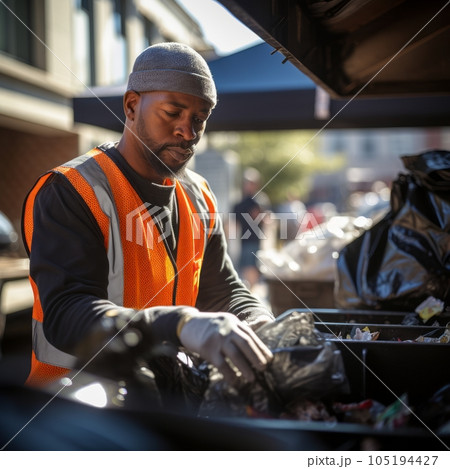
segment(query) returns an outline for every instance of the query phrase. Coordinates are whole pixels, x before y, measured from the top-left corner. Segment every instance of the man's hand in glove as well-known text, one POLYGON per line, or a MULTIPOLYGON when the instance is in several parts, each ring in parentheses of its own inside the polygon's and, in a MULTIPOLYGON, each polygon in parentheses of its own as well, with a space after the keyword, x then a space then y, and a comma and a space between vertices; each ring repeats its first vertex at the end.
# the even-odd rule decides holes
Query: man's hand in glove
POLYGON ((197 353, 202 358, 218 368, 226 380, 230 383, 234 382, 239 373, 248 381, 254 381, 254 370, 262 371, 272 359, 272 353, 253 331, 250 327, 241 321, 231 313, 211 313, 189 312, 179 321, 178 334, 180 341, 187 351, 197 353))

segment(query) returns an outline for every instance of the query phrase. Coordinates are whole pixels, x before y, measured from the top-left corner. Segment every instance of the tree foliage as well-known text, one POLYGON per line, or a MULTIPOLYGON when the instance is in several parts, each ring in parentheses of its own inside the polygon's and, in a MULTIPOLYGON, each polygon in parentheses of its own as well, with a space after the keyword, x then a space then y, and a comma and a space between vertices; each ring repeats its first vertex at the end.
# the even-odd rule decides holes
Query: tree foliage
POLYGON ((334 172, 342 168, 345 162, 343 157, 325 157, 319 154, 317 137, 313 131, 266 131, 264 132, 247 132, 214 134, 210 139, 210 145, 218 150, 232 149, 238 156, 241 168, 254 167, 260 171, 264 188, 272 203, 276 204, 284 201, 289 197, 295 197, 305 200, 311 188, 313 174, 321 172, 334 172))

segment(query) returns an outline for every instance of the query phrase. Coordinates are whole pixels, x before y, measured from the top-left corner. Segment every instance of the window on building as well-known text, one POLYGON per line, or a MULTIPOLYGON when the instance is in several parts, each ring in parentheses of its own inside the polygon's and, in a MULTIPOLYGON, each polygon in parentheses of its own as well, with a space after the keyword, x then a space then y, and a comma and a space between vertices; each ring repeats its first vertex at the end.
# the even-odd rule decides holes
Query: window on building
POLYGON ((377 147, 376 138, 374 134, 370 132, 363 132, 361 142, 361 153, 364 158, 369 159, 374 159, 377 155, 377 147))
POLYGON ((0 51, 18 60, 41 69, 45 69, 45 9, 44 0, 3 0, 0 6, 0 51))
POLYGON ((339 131, 330 132, 330 144, 331 152, 334 153, 341 153, 345 152, 346 148, 346 136, 342 131, 338 130, 339 131))
POLYGON ((126 5, 124 0, 113 0, 113 8, 114 14, 113 12, 114 27, 116 35, 121 37, 125 37, 126 11, 126 5))
POLYGON ((108 40, 109 51, 110 71, 111 72, 108 78, 109 84, 120 84, 126 81, 128 71, 127 66, 126 30, 126 0, 113 0, 113 14, 111 20, 112 24, 111 31, 111 36, 108 40))
POLYGON ((153 22, 148 19, 149 18, 143 17, 144 31, 144 42, 143 47, 144 49, 152 45, 157 42, 158 42, 159 36, 158 30, 153 22))
POLYGON ((93 26, 93 0, 73 0, 74 7, 73 22, 73 72, 78 79, 86 85, 91 85, 95 83, 95 69, 93 61, 94 55, 93 26))

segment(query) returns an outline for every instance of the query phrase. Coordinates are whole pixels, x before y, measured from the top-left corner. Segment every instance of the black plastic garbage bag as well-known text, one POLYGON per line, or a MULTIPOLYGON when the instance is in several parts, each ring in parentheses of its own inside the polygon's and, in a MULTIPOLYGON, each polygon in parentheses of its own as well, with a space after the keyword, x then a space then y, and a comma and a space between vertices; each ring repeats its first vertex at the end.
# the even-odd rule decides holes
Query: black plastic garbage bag
POLYGON ((279 417, 283 412, 292 412, 292 404, 296 405, 295 411, 317 415, 322 418, 327 415, 323 405, 316 402, 298 402, 299 398, 316 400, 336 392, 347 392, 347 382, 341 353, 332 342, 328 341, 315 329, 312 313, 293 312, 259 328, 256 332, 274 353, 274 358, 267 371, 257 373, 257 383, 249 383, 241 379, 236 387, 229 386, 215 367, 197 357, 179 353, 176 348, 167 344, 156 345, 149 348, 141 336, 131 346, 127 336, 133 329, 125 328, 116 321, 108 319, 99 323, 98 328, 80 344, 77 350, 80 361, 78 369, 95 376, 114 382, 126 383, 129 395, 146 394, 149 406, 163 410, 178 411, 192 415, 212 416, 224 413, 231 416, 244 415, 249 406, 257 412, 279 417), (104 343, 99 354, 100 343, 104 343))
POLYGON ((417 411, 418 416, 431 428, 435 430, 446 429, 447 434, 450 430, 450 384, 447 384, 434 393, 432 397, 418 408, 417 411))
POLYGON ((228 416, 286 418, 295 418, 300 414, 308 414, 309 420, 327 420, 332 419, 321 399, 348 392, 348 385, 341 353, 333 343, 324 339, 320 332, 315 329, 312 313, 293 312, 285 316, 280 316, 276 322, 267 324, 257 331, 258 335, 274 354, 273 360, 264 373, 257 373, 256 382, 248 383, 242 380, 231 386, 224 381, 222 375, 214 368, 210 374, 210 384, 205 393, 199 412, 201 416, 228 416))
POLYGON ((431 296, 444 302, 445 306, 450 305, 450 152, 440 150, 427 152, 419 155, 402 157, 405 168, 409 170, 408 174, 400 174, 393 184, 391 195, 391 209, 382 220, 345 247, 340 253, 337 263, 337 279, 335 293, 335 303, 338 308, 347 309, 356 308, 413 311, 423 301, 431 296))

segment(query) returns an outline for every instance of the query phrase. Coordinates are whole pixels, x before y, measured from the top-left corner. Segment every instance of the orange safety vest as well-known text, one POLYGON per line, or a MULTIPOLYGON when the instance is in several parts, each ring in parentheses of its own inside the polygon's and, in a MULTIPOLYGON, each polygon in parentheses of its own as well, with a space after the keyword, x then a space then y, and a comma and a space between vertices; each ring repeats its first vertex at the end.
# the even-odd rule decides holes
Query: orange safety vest
MULTIPOLYGON (((207 241, 213 231, 217 211, 214 198, 205 180, 194 172, 187 170, 183 181, 175 180, 175 188, 179 212, 178 243, 176 265, 172 262, 165 245, 149 204, 142 201, 119 168, 102 150, 96 148, 86 154, 52 170, 41 177, 29 193, 25 202, 23 219, 24 237, 28 250, 32 251, 33 229, 33 209, 36 195, 53 172, 63 174, 81 196, 92 213, 103 235, 105 248, 109 263, 108 286, 108 299, 117 305, 137 309, 155 306, 185 305, 194 306, 198 294, 200 273, 207 241)), ((75 366, 76 358, 52 346, 45 337, 43 326, 44 312, 41 305, 38 288, 30 275, 30 282, 34 293, 31 371, 26 383, 30 385, 42 385, 66 375, 75 366)))

